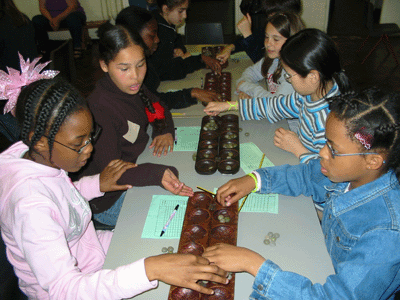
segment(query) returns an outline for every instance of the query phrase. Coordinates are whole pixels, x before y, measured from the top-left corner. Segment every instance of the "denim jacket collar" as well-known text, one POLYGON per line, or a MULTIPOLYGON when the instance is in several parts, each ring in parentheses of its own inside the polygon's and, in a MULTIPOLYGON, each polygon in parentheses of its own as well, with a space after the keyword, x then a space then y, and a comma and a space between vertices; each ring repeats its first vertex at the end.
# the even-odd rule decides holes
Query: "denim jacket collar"
POLYGON ((325 188, 330 195, 329 197, 332 202, 331 206, 334 214, 337 215, 345 212, 352 209, 357 206, 361 205, 366 202, 371 200, 387 192, 388 189, 392 189, 394 186, 399 184, 396 176, 393 171, 389 171, 377 179, 369 183, 363 185, 353 190, 347 192, 349 197, 341 197, 344 193, 347 186, 349 182, 335 183, 330 186, 325 186, 325 188))

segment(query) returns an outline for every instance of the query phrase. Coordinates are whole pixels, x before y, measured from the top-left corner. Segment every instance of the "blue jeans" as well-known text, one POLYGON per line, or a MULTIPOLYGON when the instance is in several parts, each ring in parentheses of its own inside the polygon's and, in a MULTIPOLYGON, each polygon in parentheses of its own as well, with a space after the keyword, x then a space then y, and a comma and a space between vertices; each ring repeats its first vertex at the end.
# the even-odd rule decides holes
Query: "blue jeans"
MULTIPOLYGON (((82 40, 82 35, 83 27, 86 21, 86 15, 79 11, 70 13, 64 20, 60 21, 60 27, 64 27, 69 29, 72 38, 74 50, 81 48, 82 40)), ((35 37, 38 44, 39 50, 49 50, 49 37, 47 31, 52 31, 49 20, 42 15, 37 15, 32 18, 32 22, 34 26, 35 30, 35 37)))
POLYGON ((115 226, 122 206, 126 193, 125 191, 120 197, 114 204, 114 205, 107 210, 103 212, 96 214, 93 215, 93 218, 100 223, 112 226, 115 226))

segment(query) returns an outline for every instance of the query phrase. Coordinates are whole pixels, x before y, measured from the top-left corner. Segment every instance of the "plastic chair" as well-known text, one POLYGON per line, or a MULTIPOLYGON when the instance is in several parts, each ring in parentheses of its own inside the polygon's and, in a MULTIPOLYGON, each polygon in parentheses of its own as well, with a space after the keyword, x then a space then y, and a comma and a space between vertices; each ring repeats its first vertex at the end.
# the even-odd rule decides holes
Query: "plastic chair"
POLYGON ((222 27, 222 23, 187 23, 185 28, 186 44, 188 45, 211 44, 224 44, 224 40, 222 27))
MULTIPOLYGON (((368 53, 364 58, 360 64, 364 64, 367 59, 374 51, 378 47, 381 42, 383 42, 388 50, 394 58, 398 67, 400 65, 399 60, 395 51, 390 41, 389 37, 393 35, 400 35, 400 29, 398 25, 394 23, 380 24, 374 24, 373 19, 373 14, 374 6, 370 1, 368 4, 366 26, 368 30, 368 35, 363 42, 361 46, 356 52, 360 52, 368 41, 370 37, 380 37, 379 39, 368 53)), ((385 5, 385 2, 382 4, 385 5)))

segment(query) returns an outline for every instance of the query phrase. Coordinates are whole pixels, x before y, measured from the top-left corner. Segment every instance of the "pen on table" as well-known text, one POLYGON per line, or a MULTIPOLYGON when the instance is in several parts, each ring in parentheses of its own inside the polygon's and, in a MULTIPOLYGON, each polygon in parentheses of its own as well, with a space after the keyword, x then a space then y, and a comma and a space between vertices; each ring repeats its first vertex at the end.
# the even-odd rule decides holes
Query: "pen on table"
POLYGON ((205 88, 204 87, 204 80, 205 79, 201 78, 201 89, 205 88))
MULTIPOLYGON (((248 194, 243 201, 241 205, 238 210, 238 212, 240 212, 248 197, 248 194)), ((260 167, 261 169, 265 156, 264 152, 261 160, 261 161, 259 165, 259 169, 260 167)))
POLYGON ((177 142, 177 129, 175 126, 174 130, 175 128, 175 134, 174 143, 176 146, 177 142))
POLYGON ((160 237, 165 233, 171 221, 175 215, 179 207, 179 203, 178 206, 177 204, 174 210, 166 223, 161 232, 160 237))
POLYGON ((184 113, 172 112, 171 115, 174 116, 183 116, 187 114, 185 113, 184 113))
POLYGON ((210 193, 210 194, 215 196, 215 193, 212 192, 208 190, 198 186, 196 186, 197 188, 206 192, 210 193))

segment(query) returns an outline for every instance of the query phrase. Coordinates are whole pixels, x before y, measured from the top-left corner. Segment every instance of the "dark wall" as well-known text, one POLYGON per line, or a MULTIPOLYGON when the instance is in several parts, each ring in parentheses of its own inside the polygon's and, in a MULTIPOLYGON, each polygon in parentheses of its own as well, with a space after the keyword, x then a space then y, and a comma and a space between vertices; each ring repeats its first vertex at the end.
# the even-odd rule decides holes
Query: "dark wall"
POLYGON ((231 43, 235 36, 235 0, 191 0, 188 12, 186 23, 222 23, 224 38, 225 43, 231 43))

